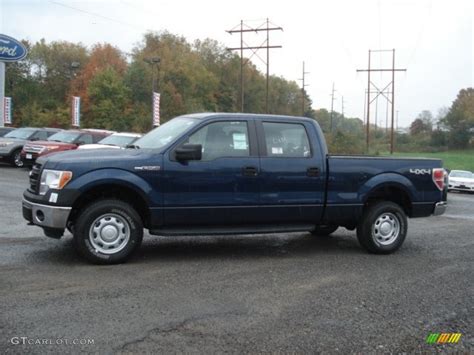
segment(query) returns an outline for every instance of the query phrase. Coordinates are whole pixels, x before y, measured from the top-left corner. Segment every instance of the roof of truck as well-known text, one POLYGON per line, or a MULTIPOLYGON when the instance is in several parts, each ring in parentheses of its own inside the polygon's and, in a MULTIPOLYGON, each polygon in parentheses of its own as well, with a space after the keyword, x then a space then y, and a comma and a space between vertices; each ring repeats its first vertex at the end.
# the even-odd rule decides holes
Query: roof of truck
POLYGON ((204 113, 196 113, 183 115, 180 117, 187 117, 199 119, 205 119, 214 117, 225 118, 236 118, 257 119, 255 120, 264 119, 286 119, 284 120, 292 119, 316 121, 308 117, 294 116, 279 115, 267 114, 240 113, 222 113, 206 112, 204 113))

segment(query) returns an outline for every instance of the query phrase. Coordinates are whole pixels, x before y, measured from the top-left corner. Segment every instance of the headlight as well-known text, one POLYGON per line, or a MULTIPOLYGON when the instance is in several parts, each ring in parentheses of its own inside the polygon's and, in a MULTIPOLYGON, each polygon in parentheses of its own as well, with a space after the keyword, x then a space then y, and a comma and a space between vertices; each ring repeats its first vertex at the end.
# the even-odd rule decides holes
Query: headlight
POLYGON ((5 147, 10 145, 14 143, 12 142, 1 142, 0 145, 0 147, 5 147))
POLYGON ((44 169, 41 176, 39 194, 44 196, 49 189, 62 189, 72 178, 72 172, 68 171, 61 171, 44 169))

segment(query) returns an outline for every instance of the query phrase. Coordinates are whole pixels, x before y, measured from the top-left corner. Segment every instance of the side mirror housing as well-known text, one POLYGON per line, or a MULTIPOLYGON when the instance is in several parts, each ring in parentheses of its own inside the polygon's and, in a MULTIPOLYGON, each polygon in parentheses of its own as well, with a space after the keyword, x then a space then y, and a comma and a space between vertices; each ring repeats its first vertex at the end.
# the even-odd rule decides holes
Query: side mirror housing
POLYGON ((177 161, 202 160, 202 145, 198 144, 184 144, 175 150, 175 157, 177 161))

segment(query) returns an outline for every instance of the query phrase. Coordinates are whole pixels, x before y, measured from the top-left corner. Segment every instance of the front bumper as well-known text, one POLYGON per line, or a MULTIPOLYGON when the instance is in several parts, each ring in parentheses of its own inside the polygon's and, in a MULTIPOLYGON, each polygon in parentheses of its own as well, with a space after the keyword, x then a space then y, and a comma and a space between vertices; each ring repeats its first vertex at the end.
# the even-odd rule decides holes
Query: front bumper
POLYGON ((61 230, 65 229, 72 207, 66 207, 46 205, 36 203, 23 199, 22 206, 23 217, 31 223, 39 226, 45 228, 61 230))
POLYGON ((442 201, 437 203, 436 202, 433 214, 434 216, 438 216, 444 214, 446 210, 448 205, 446 201, 442 201))

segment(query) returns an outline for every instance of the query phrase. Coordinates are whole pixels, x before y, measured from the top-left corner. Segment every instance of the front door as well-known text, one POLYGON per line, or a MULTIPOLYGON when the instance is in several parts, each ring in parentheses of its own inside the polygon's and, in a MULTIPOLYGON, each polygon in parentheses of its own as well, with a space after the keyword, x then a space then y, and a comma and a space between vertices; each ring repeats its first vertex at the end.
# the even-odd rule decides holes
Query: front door
POLYGON ((177 146, 187 143, 202 145, 202 159, 198 161, 177 162, 174 158, 173 149, 165 156, 163 181, 164 187, 164 199, 163 210, 164 222, 166 226, 191 225, 216 225, 247 224, 255 220, 255 208, 259 202, 259 183, 258 178, 259 162, 254 122, 236 119, 210 122, 199 127, 183 142, 177 146))

